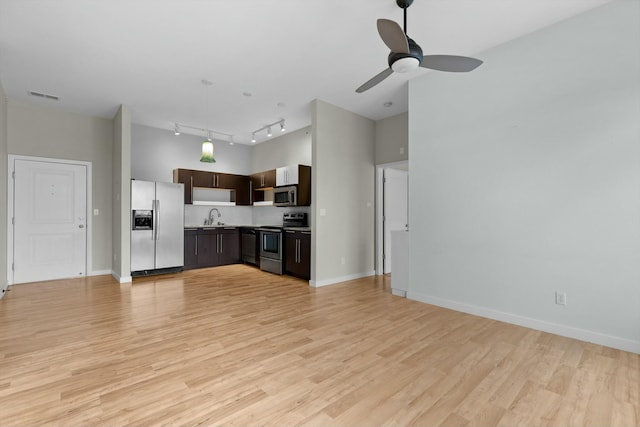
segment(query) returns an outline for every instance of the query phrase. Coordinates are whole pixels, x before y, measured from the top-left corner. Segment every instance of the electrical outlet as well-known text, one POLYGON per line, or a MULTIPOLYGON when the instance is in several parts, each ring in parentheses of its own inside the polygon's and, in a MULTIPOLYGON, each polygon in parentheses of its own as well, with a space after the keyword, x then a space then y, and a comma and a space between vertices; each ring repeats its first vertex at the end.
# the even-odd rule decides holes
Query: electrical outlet
POLYGON ((562 292, 556 292, 555 295, 555 303, 558 305, 567 305, 567 297, 566 293, 562 292))
POLYGON ((404 154, 404 149, 405 151, 404 147, 400 147, 400 153, 401 155, 404 154))

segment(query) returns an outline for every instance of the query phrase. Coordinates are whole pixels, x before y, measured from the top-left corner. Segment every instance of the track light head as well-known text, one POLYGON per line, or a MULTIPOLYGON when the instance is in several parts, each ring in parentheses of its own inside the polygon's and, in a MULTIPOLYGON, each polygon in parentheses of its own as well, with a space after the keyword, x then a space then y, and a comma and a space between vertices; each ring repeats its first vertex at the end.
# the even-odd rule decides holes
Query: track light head
POLYGON ((174 135, 179 136, 180 134, 180 129, 178 124, 176 122, 174 130, 174 135))
POLYGON ((271 137, 272 136, 271 127, 268 127, 267 132, 267 137, 271 137))
POLYGON ((280 122, 280 128, 281 132, 285 132, 286 130, 284 123, 284 120, 280 122))
POLYGON ((255 132, 252 133, 252 137, 251 141, 252 143, 256 143, 255 134, 255 132))

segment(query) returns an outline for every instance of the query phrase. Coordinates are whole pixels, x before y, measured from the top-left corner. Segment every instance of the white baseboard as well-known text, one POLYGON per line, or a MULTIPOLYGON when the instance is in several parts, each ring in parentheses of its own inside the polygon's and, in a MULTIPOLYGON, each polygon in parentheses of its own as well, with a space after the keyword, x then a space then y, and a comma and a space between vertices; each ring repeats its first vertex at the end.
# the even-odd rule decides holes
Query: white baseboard
POLYGON ((373 269, 372 271, 359 273, 345 276, 332 278, 319 281, 310 280, 309 283, 311 287, 319 287, 326 286, 343 282, 371 276, 375 275, 375 271, 373 269))
POLYGON ((0 299, 2 299, 6 293, 7 289, 8 289, 9 283, 10 282, 6 281, 0 286, 0 299))
POLYGON ((640 342, 587 330, 531 318, 488 308, 440 298, 411 291, 407 291, 407 298, 425 303, 475 315, 521 326, 554 334, 597 344, 621 350, 640 354, 640 342))
POLYGON ((132 277, 130 276, 126 276, 122 277, 118 275, 115 271, 110 271, 111 275, 120 283, 128 283, 132 282, 132 277))
POLYGON ((112 271, 110 270, 95 270, 97 271, 93 271, 88 274, 90 276, 108 275, 112 274, 112 271))

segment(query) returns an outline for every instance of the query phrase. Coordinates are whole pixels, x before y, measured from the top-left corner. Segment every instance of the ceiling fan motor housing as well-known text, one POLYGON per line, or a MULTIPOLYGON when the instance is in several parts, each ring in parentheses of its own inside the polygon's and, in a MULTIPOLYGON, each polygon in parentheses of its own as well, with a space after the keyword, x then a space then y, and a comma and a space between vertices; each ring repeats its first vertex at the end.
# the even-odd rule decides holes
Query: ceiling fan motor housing
POLYGON ((423 52, 420 46, 411 38, 407 37, 409 49, 409 53, 401 53, 391 52, 388 57, 388 63, 390 68, 391 68, 396 72, 408 72, 418 67, 422 61, 423 57, 423 52), (402 61, 394 67, 395 62, 406 58, 410 60, 402 61))

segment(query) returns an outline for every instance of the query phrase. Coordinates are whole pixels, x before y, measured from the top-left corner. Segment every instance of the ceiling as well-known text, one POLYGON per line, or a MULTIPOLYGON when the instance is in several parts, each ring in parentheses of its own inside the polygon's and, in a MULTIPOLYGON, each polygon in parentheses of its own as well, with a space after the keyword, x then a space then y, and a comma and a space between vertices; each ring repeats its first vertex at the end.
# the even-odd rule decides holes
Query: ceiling
MULTIPOLYGON (((365 93, 355 94, 355 89, 387 66, 388 50, 377 34, 376 19, 387 18, 402 23, 402 11, 393 0, 233 0, 0 0, 0 81, 10 99, 111 119, 121 103, 130 107, 134 123, 172 130, 176 122, 233 135, 236 142, 250 143, 252 131, 285 118, 288 132, 311 124, 310 102, 317 98, 375 120, 407 111, 407 80, 433 71, 419 69, 409 74, 395 74, 365 93), (59 101, 29 96, 29 90, 59 96, 59 101), (214 83, 205 87, 203 79, 214 83)), ((487 49, 611 1, 607 0, 416 0, 408 10, 408 34, 420 44, 426 54, 444 53, 479 57, 487 49)), ((258 143, 267 139, 264 131, 255 136, 258 143)))

